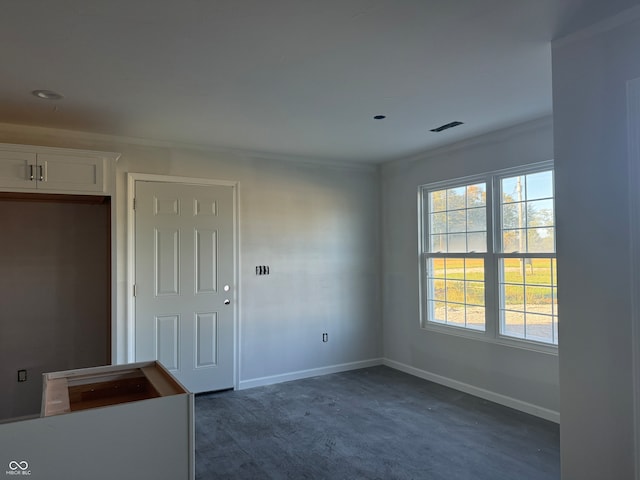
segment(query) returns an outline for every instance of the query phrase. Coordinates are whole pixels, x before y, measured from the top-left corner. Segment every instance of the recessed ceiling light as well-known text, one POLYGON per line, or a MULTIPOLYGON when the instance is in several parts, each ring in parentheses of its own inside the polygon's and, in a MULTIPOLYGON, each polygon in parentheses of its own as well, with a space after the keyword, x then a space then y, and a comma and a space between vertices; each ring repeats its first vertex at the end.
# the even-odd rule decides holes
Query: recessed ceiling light
POLYGON ((431 132, 438 133, 451 128, 459 126, 464 124, 463 122, 455 121, 450 123, 449 123, 436 128, 430 130, 431 132))
POLYGON ((384 115, 375 115, 373 118, 376 120, 381 120, 386 118, 386 116, 384 115))
POLYGON ((50 100, 59 100, 63 98, 65 98, 60 94, 56 92, 49 90, 35 90, 30 93, 35 96, 41 99, 50 100))

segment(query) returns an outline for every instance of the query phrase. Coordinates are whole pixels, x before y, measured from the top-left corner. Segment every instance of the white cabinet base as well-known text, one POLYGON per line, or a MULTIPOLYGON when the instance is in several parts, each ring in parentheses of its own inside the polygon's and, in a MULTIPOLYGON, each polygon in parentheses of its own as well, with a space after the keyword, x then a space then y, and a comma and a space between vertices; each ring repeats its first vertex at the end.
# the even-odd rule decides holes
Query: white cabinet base
POLYGON ((160 372, 160 376, 169 375, 163 367, 155 362, 93 368, 45 375, 45 391, 43 395, 43 413, 50 416, 0 425, 0 471, 18 471, 15 477, 23 478, 22 467, 35 479, 60 480, 72 478, 89 478, 94 480, 133 479, 177 479, 192 480, 194 476, 194 451, 193 394, 173 387, 156 386, 163 381, 152 377, 160 372), (103 403, 109 395, 97 394, 100 383, 113 382, 107 388, 112 389, 120 377, 134 378, 138 370, 152 384, 155 397, 126 401, 127 394, 111 396, 118 399, 115 405, 92 407, 87 404, 101 397, 103 403), (85 409, 63 413, 65 400, 59 382, 52 391, 47 385, 60 379, 67 380, 70 387, 87 384, 85 409), (148 366, 153 373, 142 372, 148 366))

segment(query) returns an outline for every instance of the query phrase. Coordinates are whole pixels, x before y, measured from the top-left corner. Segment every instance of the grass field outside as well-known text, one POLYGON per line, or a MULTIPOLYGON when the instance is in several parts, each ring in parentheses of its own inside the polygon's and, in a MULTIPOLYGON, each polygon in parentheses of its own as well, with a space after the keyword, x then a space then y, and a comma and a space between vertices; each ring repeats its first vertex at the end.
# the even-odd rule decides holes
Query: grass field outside
MULTIPOLYGON (((501 334, 514 337, 550 343, 557 343, 557 291, 556 260, 551 258, 505 258, 500 260, 501 278, 500 282, 501 300, 500 310, 501 334)), ((484 331, 485 321, 485 301, 484 260, 480 258, 431 258, 428 279, 430 283, 430 310, 435 316, 432 321, 484 331)))

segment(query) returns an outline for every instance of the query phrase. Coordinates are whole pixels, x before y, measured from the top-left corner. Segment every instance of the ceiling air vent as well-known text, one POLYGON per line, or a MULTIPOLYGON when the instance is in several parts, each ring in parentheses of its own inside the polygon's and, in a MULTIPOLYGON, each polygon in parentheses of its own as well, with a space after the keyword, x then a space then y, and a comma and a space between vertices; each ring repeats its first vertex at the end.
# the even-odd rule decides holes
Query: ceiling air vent
POLYGON ((453 122, 452 122, 430 130, 432 132, 438 133, 448 129, 462 125, 463 125, 463 122, 455 121, 453 122))

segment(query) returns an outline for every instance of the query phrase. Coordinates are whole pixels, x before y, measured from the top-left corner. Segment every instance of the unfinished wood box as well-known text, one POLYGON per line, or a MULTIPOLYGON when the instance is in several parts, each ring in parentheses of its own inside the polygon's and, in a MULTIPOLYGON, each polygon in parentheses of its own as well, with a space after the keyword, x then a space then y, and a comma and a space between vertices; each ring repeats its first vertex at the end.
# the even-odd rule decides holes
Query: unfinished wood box
POLYGON ((125 478, 148 479, 194 479, 195 447, 193 394, 189 392, 158 362, 139 363, 74 370, 44 374, 41 418, 2 425, 0 429, 0 441, 6 461, 27 462, 34 478, 60 479, 77 478, 108 479, 125 478))

